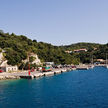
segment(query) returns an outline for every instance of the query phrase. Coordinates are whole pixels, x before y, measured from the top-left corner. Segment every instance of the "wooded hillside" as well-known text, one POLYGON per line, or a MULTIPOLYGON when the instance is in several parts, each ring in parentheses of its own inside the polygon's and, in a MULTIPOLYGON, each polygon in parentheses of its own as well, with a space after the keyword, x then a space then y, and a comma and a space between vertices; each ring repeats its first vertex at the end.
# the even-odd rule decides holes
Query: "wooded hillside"
POLYGON ((99 44, 91 43, 79 43, 66 46, 55 46, 48 43, 40 42, 38 42, 35 40, 28 39, 27 37, 22 35, 18 36, 13 33, 12 34, 0 32, 0 48, 4 49, 5 51, 5 58, 8 60, 8 64, 15 65, 19 65, 23 62, 21 61, 27 59, 28 54, 33 52, 33 53, 37 54, 39 58, 40 58, 42 62, 55 62, 55 64, 77 64, 81 62, 82 63, 90 63, 92 55, 95 57, 93 58, 101 58, 105 59, 107 51, 108 51, 108 44, 103 45, 99 44), (86 48, 87 50, 87 52, 75 53, 67 53, 64 51, 71 50, 79 49, 82 48, 86 48))

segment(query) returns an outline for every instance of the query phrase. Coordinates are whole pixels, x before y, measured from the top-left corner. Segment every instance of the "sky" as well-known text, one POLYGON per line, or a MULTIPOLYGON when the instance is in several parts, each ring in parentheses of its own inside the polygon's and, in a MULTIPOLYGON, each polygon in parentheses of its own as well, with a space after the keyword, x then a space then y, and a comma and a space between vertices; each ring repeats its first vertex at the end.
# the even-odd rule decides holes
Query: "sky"
POLYGON ((67 45, 80 42, 92 42, 104 44, 108 42, 108 0, 0 0, 0 29, 4 31, 5 32, 14 33, 18 35, 24 35, 31 39, 36 39, 37 41, 41 41, 53 44, 54 45, 67 45))

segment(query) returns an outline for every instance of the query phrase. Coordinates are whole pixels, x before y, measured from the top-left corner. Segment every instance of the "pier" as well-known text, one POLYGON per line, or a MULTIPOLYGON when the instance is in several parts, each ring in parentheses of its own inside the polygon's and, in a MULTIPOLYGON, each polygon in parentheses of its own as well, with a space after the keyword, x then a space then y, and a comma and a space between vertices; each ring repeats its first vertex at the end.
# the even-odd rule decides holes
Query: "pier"
POLYGON ((75 69, 80 70, 88 70, 90 68, 89 65, 79 65, 75 67, 77 68, 75 69))
POLYGON ((72 67, 58 68, 57 69, 55 68, 48 72, 36 71, 30 73, 30 74, 29 76, 28 71, 24 71, 20 72, 22 71, 18 72, 10 73, 8 72, 0 73, 0 80, 13 79, 22 79, 20 78, 27 79, 32 79, 42 77, 48 76, 52 76, 58 74, 65 73, 63 72, 68 72, 74 70, 86 70, 91 69, 97 66, 101 66, 107 68, 108 68, 108 65, 102 64, 98 64, 100 65, 77 65, 76 67, 72 68, 72 67))
POLYGON ((62 68, 58 69, 54 69, 51 71, 47 72, 43 72, 39 71, 31 72, 31 73, 29 76, 28 71, 20 72, 9 73, 5 72, 6 73, 0 73, 0 80, 13 79, 21 79, 19 78, 28 79, 32 79, 40 77, 48 76, 52 76, 56 74, 62 74, 60 73, 71 71, 76 69, 68 68, 62 68))

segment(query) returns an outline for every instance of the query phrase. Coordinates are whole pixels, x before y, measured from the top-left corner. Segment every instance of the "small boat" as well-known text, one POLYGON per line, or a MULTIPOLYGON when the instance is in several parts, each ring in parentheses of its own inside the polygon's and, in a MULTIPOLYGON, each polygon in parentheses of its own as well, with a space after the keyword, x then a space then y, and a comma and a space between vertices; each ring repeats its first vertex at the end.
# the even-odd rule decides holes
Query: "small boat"
POLYGON ((94 65, 90 65, 89 68, 93 69, 95 66, 94 65))
POLYGON ((106 63, 105 67, 108 68, 108 64, 107 53, 106 54, 106 63))
POLYGON ((51 67, 42 67, 42 71, 44 72, 48 72, 52 70, 51 67))
POLYGON ((105 65, 106 68, 108 68, 108 65, 105 65))

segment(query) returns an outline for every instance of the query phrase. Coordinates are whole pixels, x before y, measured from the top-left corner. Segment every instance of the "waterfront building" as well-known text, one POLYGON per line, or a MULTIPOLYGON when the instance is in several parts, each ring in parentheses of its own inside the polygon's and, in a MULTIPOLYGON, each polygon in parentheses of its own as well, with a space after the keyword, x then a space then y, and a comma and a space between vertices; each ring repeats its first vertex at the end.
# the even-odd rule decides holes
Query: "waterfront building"
POLYGON ((9 65, 8 66, 0 67, 2 71, 3 70, 5 72, 17 72, 18 71, 18 67, 17 66, 13 66, 9 65))
POLYGON ((0 54, 0 69, 4 71, 2 72, 14 72, 18 71, 18 67, 16 66, 12 66, 7 64, 8 61, 4 58, 3 53, 4 52, 6 51, 2 50, 2 52, 0 54))

